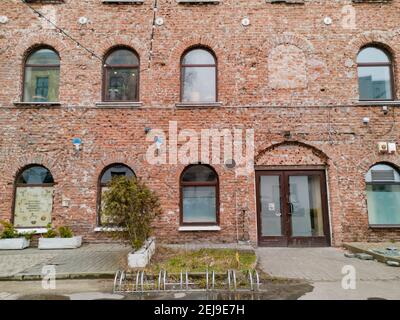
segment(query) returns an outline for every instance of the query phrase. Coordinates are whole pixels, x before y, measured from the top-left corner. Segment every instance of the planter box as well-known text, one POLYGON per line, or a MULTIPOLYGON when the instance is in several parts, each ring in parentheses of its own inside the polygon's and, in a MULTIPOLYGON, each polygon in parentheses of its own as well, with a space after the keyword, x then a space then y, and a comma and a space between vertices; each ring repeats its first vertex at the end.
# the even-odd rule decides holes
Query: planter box
POLYGON ((128 266, 131 268, 142 268, 146 267, 155 251, 155 239, 153 238, 149 238, 143 246, 142 248, 136 251, 133 251, 128 254, 128 266))
POLYGON ((73 249, 78 248, 81 246, 82 242, 82 236, 75 236, 77 237, 67 238, 39 238, 39 242, 38 247, 40 249, 73 249))
POLYGON ((14 238, 12 239, 0 239, 0 250, 20 250, 29 247, 30 241, 24 238, 14 238))

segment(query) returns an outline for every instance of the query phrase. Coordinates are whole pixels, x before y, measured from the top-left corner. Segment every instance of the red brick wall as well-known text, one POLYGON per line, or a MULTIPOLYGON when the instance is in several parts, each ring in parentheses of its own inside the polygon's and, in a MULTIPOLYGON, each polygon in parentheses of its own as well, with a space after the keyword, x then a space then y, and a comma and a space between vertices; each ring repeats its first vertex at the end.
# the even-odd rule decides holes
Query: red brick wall
MULTIPOLYGON (((33 5, 55 19, 57 24, 101 57, 114 45, 128 45, 137 51, 141 60, 140 92, 141 108, 117 109, 100 109, 94 105, 101 100, 102 63, 45 23, 18 1, 0 1, 0 15, 8 16, 8 22, 0 26, 0 218, 11 218, 15 175, 19 169, 31 163, 41 163, 51 170, 56 182, 53 216, 55 224, 70 224, 76 233, 83 233, 88 240, 104 239, 105 235, 93 232, 96 222, 97 177, 105 166, 114 162, 123 162, 160 194, 164 212, 155 224, 157 237, 168 242, 204 241, 233 242, 238 238, 249 237, 254 244, 257 239, 254 175, 236 178, 234 172, 221 165, 214 166, 220 178, 221 232, 179 232, 179 176, 185 165, 149 165, 144 158, 149 143, 145 141, 144 127, 158 128, 168 132, 168 121, 177 121, 179 129, 238 128, 255 128, 256 164, 269 165, 315 164, 320 162, 327 165, 331 222, 333 243, 338 246, 344 241, 385 240, 400 239, 400 229, 373 230, 368 227, 364 177, 370 166, 377 162, 386 161, 400 166, 399 155, 378 155, 377 141, 399 141, 399 111, 393 107, 385 117, 379 106, 358 106, 357 70, 355 60, 358 51, 363 45, 374 42, 383 44, 393 54, 395 78, 399 75, 397 62, 400 56, 400 36, 398 32, 399 0, 384 4, 354 4, 357 15, 355 30, 342 27, 342 8, 349 1, 309 1, 304 5, 272 4, 257 0, 242 1, 226 0, 217 5, 178 5, 175 0, 160 0, 157 15, 164 18, 165 24, 155 28, 151 67, 147 68, 152 22, 152 1, 145 0, 143 5, 106 5, 97 0, 76 1, 66 0, 61 4, 33 5), (204 110, 196 108, 177 109, 174 104, 179 101, 179 64, 181 55, 188 47, 199 44, 207 46, 214 51, 218 61, 218 97, 223 106, 204 110), (36 108, 14 105, 21 97, 24 58, 29 49, 41 44, 51 45, 59 52, 61 59, 60 106, 36 108), (77 136, 83 139, 83 150, 76 155, 70 140, 77 136), (284 131, 291 131, 290 148, 285 147, 284 131), (82 26, 77 22, 80 16, 89 17, 89 23, 82 26), (241 26, 241 18, 250 17, 251 24, 247 27, 241 26), (61 206, 63 196, 71 200, 68 208, 61 206), (329 15, 333 20, 332 25, 325 25, 322 19, 329 15), (367 127, 362 122, 362 117, 371 117, 367 127), (270 147, 282 143, 277 149, 270 147)), ((395 80, 395 91, 399 93, 399 82, 395 80)))

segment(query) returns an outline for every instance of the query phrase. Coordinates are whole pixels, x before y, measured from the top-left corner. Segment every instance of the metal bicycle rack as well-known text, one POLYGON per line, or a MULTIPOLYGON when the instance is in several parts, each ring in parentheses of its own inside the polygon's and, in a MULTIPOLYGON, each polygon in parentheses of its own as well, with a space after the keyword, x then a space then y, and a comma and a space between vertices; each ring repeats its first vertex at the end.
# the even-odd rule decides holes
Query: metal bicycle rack
POLYGON ((177 274, 170 274, 165 270, 160 270, 158 275, 152 274, 146 274, 144 270, 130 272, 122 270, 118 270, 115 275, 113 293, 135 293, 158 292, 206 291, 228 291, 232 292, 244 291, 249 292, 260 291, 260 278, 257 270, 249 270, 246 272, 238 272, 230 268, 226 273, 216 273, 215 271, 195 272, 182 271, 177 274))

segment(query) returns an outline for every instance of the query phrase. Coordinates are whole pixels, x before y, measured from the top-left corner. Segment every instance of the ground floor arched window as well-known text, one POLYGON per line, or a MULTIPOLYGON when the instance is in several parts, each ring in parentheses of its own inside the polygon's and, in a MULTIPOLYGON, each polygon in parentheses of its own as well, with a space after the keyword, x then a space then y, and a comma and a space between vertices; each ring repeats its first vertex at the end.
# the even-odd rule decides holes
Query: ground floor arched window
POLYGON ((180 187, 181 201, 181 225, 217 225, 219 222, 219 190, 218 175, 211 167, 204 165, 191 165, 184 170, 181 176, 180 187))
POLYGON ((32 166, 25 167, 17 176, 15 184, 14 217, 13 221, 15 227, 29 228, 46 227, 51 221, 53 202, 54 180, 52 175, 48 169, 39 165, 30 165, 32 166))
POLYGON ((395 168, 387 164, 377 164, 370 168, 370 169, 366 175, 366 186, 368 210, 369 224, 376 227, 395 226, 400 226, 400 174, 395 168))
POLYGON ((133 170, 124 164, 117 163, 106 167, 102 172, 100 176, 99 182, 98 203, 98 226, 108 226, 112 225, 112 221, 109 221, 109 218, 102 214, 102 209, 104 205, 102 201, 103 195, 108 189, 109 184, 113 177, 124 176, 128 178, 135 177, 133 170))

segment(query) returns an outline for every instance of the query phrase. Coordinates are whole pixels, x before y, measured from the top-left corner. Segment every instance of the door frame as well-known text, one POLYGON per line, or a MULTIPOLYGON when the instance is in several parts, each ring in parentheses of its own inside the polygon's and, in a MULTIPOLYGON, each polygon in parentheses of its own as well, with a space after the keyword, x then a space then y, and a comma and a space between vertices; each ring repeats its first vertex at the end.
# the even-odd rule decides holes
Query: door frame
POLYGON ((331 246, 331 235, 329 211, 326 173, 326 169, 312 167, 308 168, 303 167, 301 168, 272 168, 269 170, 264 168, 255 171, 256 185, 256 196, 257 218, 257 242, 259 246, 298 247, 312 247, 331 246), (320 175, 320 180, 321 200, 323 219, 323 228, 325 236, 321 237, 295 237, 291 236, 291 230, 292 226, 289 211, 289 176, 293 175, 320 175), (261 234, 261 209, 260 184, 261 176, 269 176, 280 176, 280 183, 281 219, 281 225, 283 232, 282 236, 263 237, 261 234))

